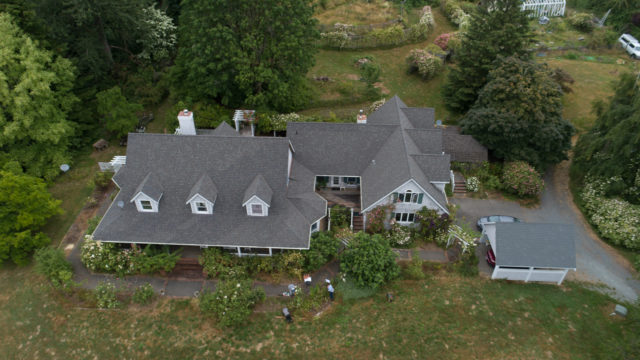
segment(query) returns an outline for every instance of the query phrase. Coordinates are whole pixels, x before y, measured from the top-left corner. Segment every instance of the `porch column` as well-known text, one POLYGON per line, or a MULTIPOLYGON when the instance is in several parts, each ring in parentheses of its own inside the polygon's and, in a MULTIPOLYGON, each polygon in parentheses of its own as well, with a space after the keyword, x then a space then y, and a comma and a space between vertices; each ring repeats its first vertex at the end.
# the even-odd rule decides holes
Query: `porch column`
POLYGON ((350 228, 352 232, 353 230, 353 214, 354 212, 352 207, 350 210, 350 228))
POLYGON ((533 271, 533 267, 529 267, 529 272, 525 280, 525 282, 528 282, 531 276, 533 271))
POLYGON ((332 208, 328 207, 328 218, 327 227, 327 231, 330 231, 331 229, 331 209, 332 208))
POLYGON ((363 221, 363 231, 366 231, 366 213, 362 213, 363 221))
POLYGON ((569 270, 570 269, 565 269, 565 270, 562 276, 558 282, 557 281, 557 285, 561 285, 561 284, 566 276, 569 270))
POLYGON ((241 257, 242 256, 241 249, 238 245, 237 249, 237 253, 238 257, 241 257))
POLYGON ((495 279, 497 275, 498 270, 499 272, 500 266, 498 265, 496 265, 492 273, 491 279, 495 279))
POLYGON ((234 119, 236 131, 239 132, 239 123, 237 119, 234 119))
POLYGON ((269 252, 269 256, 272 256, 272 248, 270 247, 268 248, 269 252))
POLYGON ((255 123, 254 125, 252 121, 251 126, 251 135, 254 136, 255 136, 255 123))

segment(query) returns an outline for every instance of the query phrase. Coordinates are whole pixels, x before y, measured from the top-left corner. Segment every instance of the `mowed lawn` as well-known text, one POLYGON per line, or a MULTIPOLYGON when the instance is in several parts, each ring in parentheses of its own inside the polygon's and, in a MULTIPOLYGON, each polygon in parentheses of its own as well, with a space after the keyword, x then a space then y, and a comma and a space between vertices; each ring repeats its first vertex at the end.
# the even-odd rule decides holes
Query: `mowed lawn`
POLYGON ((250 324, 236 329, 217 329, 215 321, 200 314, 195 300, 163 300, 146 307, 132 307, 122 310, 102 310, 78 308, 59 298, 28 269, 8 269, 0 273, 0 356, 4 359, 167 359, 194 359, 217 358, 246 359, 276 358, 281 359, 426 359, 467 359, 471 358, 552 359, 620 358, 618 347, 632 342, 631 321, 609 316, 613 303, 606 296, 569 284, 565 286, 503 283, 477 278, 469 279, 434 270, 427 281, 396 280, 371 298, 344 302, 339 299, 318 318, 296 316, 293 324, 287 325, 277 310, 254 314, 250 324), (384 294, 388 291, 395 293, 395 301, 388 303, 384 294))

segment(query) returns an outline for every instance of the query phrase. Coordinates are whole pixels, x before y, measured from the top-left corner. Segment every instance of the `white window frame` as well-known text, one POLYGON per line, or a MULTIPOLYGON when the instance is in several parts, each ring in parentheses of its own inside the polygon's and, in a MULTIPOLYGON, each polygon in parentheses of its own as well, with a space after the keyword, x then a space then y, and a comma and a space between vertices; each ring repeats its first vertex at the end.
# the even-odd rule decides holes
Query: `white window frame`
POLYGON ((406 191, 398 193, 398 202, 401 203, 417 203, 418 201, 419 194, 418 192, 414 192, 410 190, 406 190, 406 191))
POLYGON ((319 231, 319 221, 316 222, 311 225, 311 233, 314 233, 319 231))
POLYGON ((242 205, 246 207, 247 215, 252 216, 268 216, 269 209, 269 205, 258 197, 254 196, 244 204, 242 205), (254 213, 252 207, 255 205, 260 205, 261 207, 262 213, 254 213))
POLYGON ((140 200, 140 207, 141 207, 143 211, 152 211, 153 209, 153 205, 151 201, 149 200, 140 200))
POLYGON ((214 204, 207 199, 202 196, 198 194, 197 194, 191 198, 188 202, 191 208, 192 213, 195 214, 212 214, 213 212, 213 208, 214 204), (207 210, 201 211, 198 207, 199 202, 205 205, 206 209, 207 210))
POLYGON ((250 212, 255 216, 263 216, 264 212, 264 208, 262 204, 256 203, 251 203, 250 206, 250 212), (255 211, 258 209, 259 207, 259 211, 255 211))
POLYGON ((415 223, 415 213, 409 212, 396 212, 395 214, 395 218, 396 222, 401 223, 407 223, 407 224, 411 223, 415 223))
POLYGON ((158 212, 158 202, 153 199, 145 194, 141 192, 140 191, 132 200, 133 203, 134 201, 138 212, 158 212), (143 202, 147 202, 148 201, 151 206, 151 208, 146 210, 143 206, 143 202))

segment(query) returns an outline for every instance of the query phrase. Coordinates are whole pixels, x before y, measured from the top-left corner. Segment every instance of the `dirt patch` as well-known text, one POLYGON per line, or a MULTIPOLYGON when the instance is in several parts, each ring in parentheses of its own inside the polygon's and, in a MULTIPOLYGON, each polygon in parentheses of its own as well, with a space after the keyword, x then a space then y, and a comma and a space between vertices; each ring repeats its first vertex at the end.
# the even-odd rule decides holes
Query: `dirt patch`
POLYGON ((383 82, 376 82, 375 84, 374 82, 374 87, 380 89, 382 94, 390 94, 390 90, 384 86, 383 82))
POLYGON ((344 77, 349 80, 353 80, 356 81, 360 80, 360 76, 356 74, 345 74, 344 77))

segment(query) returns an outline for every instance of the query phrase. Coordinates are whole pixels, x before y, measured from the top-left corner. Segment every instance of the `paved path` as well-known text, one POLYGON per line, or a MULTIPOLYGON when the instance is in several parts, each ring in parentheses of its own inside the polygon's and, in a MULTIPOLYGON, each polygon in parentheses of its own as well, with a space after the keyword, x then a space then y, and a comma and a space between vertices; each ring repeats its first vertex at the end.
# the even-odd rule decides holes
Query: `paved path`
MULTIPOLYGON (((637 300, 640 293, 640 281, 634 278, 635 272, 627 261, 608 245, 597 237, 574 204, 568 186, 568 172, 569 162, 565 161, 547 172, 545 179, 545 191, 542 197, 540 206, 532 209, 519 206, 516 202, 501 200, 484 200, 465 198, 455 198, 450 201, 460 206, 457 214, 459 221, 464 221, 474 226, 479 217, 494 214, 515 216, 529 222, 566 223, 574 225, 579 239, 576 245, 577 273, 569 272, 569 279, 605 284, 610 290, 598 288, 618 299, 633 302, 637 300)), ((480 260, 484 259, 483 255, 480 260)))

